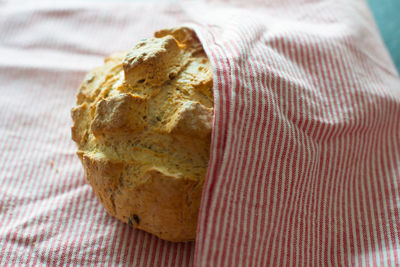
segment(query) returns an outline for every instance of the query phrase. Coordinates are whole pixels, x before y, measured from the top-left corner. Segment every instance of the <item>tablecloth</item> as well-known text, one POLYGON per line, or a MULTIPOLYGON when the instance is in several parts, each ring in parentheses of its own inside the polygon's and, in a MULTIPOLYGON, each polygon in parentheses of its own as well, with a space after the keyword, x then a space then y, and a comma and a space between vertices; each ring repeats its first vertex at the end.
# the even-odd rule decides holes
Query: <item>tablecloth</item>
POLYGON ((28 1, 0 2, 0 265, 57 266, 300 266, 398 266, 400 249, 400 186, 400 86, 399 77, 379 35, 370 13, 363 1, 286 0, 218 3, 185 2, 179 3, 106 3, 28 1), (105 56, 117 50, 125 50, 142 38, 150 37, 154 30, 183 24, 191 25, 197 32, 212 63, 214 74, 215 109, 209 167, 204 187, 199 217, 196 242, 170 243, 122 223, 107 214, 95 197, 85 178, 70 137, 70 109, 74 104, 77 88, 87 71, 100 64, 105 56))

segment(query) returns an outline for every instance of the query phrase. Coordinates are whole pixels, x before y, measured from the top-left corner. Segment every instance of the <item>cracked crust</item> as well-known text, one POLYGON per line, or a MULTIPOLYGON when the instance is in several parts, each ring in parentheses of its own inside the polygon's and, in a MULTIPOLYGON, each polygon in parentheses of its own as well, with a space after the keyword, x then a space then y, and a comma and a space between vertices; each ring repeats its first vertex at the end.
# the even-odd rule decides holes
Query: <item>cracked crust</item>
POLYGON ((71 129, 73 139, 78 145, 78 156, 83 164, 86 176, 96 195, 108 212, 124 222, 169 241, 189 241, 195 239, 197 219, 204 179, 208 165, 213 112, 212 73, 210 64, 194 32, 186 27, 156 31, 155 37, 141 41, 129 51, 114 54, 105 59, 105 64, 88 73, 79 90, 77 98, 77 106, 72 109, 71 113, 74 123, 71 129))

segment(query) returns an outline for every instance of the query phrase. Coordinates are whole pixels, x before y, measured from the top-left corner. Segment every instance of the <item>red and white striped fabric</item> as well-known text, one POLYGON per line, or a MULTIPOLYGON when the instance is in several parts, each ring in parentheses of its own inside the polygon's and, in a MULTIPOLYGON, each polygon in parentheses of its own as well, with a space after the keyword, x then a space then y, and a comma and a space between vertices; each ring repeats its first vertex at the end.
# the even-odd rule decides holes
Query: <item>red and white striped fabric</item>
POLYGON ((400 78, 380 38, 371 16, 363 1, 294 1, 284 0, 250 4, 175 3, 171 4, 107 3, 0 2, 0 265, 61 266, 68 265, 173 266, 400 266, 400 78), (69 134, 70 124, 69 111, 75 100, 76 90, 86 71, 101 63, 102 58, 112 52, 128 48, 138 40, 148 36, 156 29, 189 23, 196 29, 212 62, 214 71, 215 116, 209 168, 200 213, 196 243, 170 243, 128 226, 107 215, 86 183, 69 134))

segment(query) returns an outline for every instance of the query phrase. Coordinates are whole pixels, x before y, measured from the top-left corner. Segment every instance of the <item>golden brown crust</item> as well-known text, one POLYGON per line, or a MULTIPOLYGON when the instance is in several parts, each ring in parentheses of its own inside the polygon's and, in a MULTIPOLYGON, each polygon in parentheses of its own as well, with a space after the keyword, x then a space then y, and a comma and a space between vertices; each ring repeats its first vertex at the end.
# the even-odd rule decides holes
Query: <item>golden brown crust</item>
POLYGON ((129 133, 131 132, 142 131, 148 125, 144 118, 147 114, 147 101, 142 97, 133 95, 128 93, 113 96, 100 100, 97 104, 95 115, 91 125, 91 129, 94 135, 97 137, 102 134, 110 135, 125 132, 129 133))
POLYGON ((212 126, 212 109, 206 107, 197 102, 191 101, 185 101, 174 115, 171 117, 170 121, 166 126, 167 132, 178 134, 189 135, 195 135, 201 138, 207 138, 211 134, 212 126))
POLYGON ((194 32, 186 27, 157 31, 155 37, 140 42, 130 51, 117 53, 107 58, 104 65, 97 68, 88 74, 82 83, 77 98, 77 106, 72 109, 71 113, 74 123, 71 130, 73 139, 78 145, 78 155, 84 167, 86 176, 96 195, 110 214, 125 222, 170 241, 187 241, 195 239, 198 212, 203 184, 208 164, 213 111, 212 74, 210 64, 194 32))

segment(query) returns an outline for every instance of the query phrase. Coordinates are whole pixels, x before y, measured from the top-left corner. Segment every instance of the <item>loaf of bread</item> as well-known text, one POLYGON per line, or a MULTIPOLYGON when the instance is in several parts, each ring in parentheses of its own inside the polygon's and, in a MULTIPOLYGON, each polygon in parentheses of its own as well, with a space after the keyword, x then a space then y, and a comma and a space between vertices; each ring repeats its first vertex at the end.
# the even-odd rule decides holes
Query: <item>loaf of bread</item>
POLYGON ((78 145, 77 153, 83 165, 86 177, 94 192, 109 214, 124 222, 169 241, 189 241, 195 239, 197 220, 203 184, 208 164, 213 112, 212 71, 209 61, 194 31, 186 27, 157 31, 154 38, 144 39, 129 51, 114 54, 105 59, 105 63, 87 74, 79 89, 76 106, 71 111, 73 121, 72 138, 78 145))

